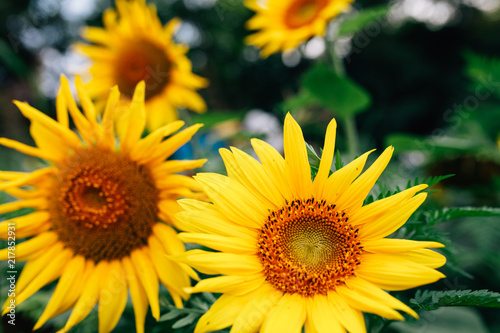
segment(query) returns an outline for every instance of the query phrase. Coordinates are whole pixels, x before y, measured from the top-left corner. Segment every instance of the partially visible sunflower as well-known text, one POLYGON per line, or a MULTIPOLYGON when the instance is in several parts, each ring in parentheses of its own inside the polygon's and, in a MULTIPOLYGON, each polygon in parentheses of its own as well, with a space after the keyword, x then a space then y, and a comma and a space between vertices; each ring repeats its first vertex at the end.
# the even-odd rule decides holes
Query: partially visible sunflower
MULTIPOLYGON (((196 133, 200 125, 194 125, 164 140, 183 126, 183 121, 172 122, 141 139, 146 122, 144 105, 145 83, 139 83, 132 98, 123 136, 117 137, 114 133, 115 116, 120 94, 116 86, 112 89, 100 123, 95 108, 77 77, 76 85, 83 111, 83 115, 72 98, 67 80, 61 77, 61 89, 56 100, 57 122, 25 103, 15 102, 25 117, 31 120, 31 134, 37 147, 33 147, 5 138, 0 138, 0 144, 45 160, 49 163, 48 167, 29 173, 0 171, 0 189, 20 200, 0 205, 0 214, 30 208, 33 212, 0 223, 0 239, 7 239, 11 224, 15 225, 15 239, 33 237, 15 246, 15 260, 27 262, 17 280, 15 302, 19 305, 44 286, 55 280, 59 281, 51 298, 34 329, 41 327, 47 320, 72 308, 72 313, 62 331, 66 331, 86 317, 98 301, 99 332, 109 332, 115 327, 125 307, 129 289, 134 307, 137 332, 143 332, 148 302, 154 318, 159 319, 159 281, 165 285, 177 306, 182 308, 182 298, 189 298, 183 288, 190 286, 189 276, 197 278, 196 273, 190 268, 167 259, 167 255, 183 253, 184 246, 171 226, 173 214, 180 210, 175 200, 180 197, 201 198, 198 186, 191 177, 174 174, 201 166, 206 160, 165 160, 196 133), (69 129, 68 110, 77 129, 78 134, 69 129)), ((8 259, 8 248, 0 251, 0 260, 8 259)), ((8 310, 9 298, 4 306, 4 315, 8 310)))
POLYGON ((246 43, 250 44, 262 49, 261 56, 266 57, 274 53, 281 51, 286 51, 295 48, 301 43, 314 36, 323 36, 329 21, 347 9, 354 0, 245 0, 245 6, 257 13, 247 22, 247 28, 251 30, 260 30, 246 38, 246 43))
POLYGON ((86 88, 91 97, 103 101, 108 97, 110 87, 118 84, 123 100, 129 101, 132 97, 136 84, 142 80, 146 81, 146 96, 147 128, 153 130, 177 119, 177 109, 183 107, 191 109, 197 112, 202 112, 206 110, 205 102, 194 90, 208 86, 207 80, 192 73, 191 64, 185 54, 189 47, 174 43, 173 34, 181 22, 177 19, 173 19, 163 27, 157 15, 155 7, 146 5, 145 0, 116 0, 116 10, 108 9, 103 16, 104 28, 92 27, 86 27, 82 33, 83 38, 97 45, 77 44, 77 48, 92 59, 93 65, 90 70, 92 77, 86 88))
POLYGON ((186 210, 176 214, 178 227, 189 232, 178 234, 183 241, 207 246, 221 252, 217 253, 200 250, 192 250, 176 256, 177 261, 190 265, 205 274, 224 274, 220 276, 200 281, 190 292, 214 292, 223 294, 199 320, 195 332, 215 331, 232 325, 232 332, 300 332, 305 324, 305 332, 366 332, 362 311, 369 312, 391 319, 404 319, 397 309, 418 317, 413 310, 384 291, 408 289, 435 281, 445 276, 434 269, 445 264, 445 257, 427 248, 442 247, 441 243, 385 238, 404 224, 409 217, 426 198, 426 193, 416 194, 427 186, 419 185, 363 207, 363 201, 390 160, 394 148, 390 147, 362 174, 369 151, 330 175, 330 170, 334 154, 336 124, 334 120, 328 125, 322 159, 317 174, 312 181, 305 143, 299 126, 291 116, 287 114, 284 129, 285 158, 265 142, 254 139, 252 143, 261 163, 238 149, 220 150, 229 176, 214 174, 198 174, 195 178, 204 189, 213 203, 189 199, 179 200, 180 205, 186 210))

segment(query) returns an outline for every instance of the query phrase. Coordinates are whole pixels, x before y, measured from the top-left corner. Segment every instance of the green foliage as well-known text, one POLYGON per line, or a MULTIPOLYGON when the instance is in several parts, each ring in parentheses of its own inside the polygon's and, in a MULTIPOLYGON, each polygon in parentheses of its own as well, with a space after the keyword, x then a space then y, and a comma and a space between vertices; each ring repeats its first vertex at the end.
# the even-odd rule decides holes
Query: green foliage
POLYGON ((343 117, 347 117, 352 116, 363 111, 371 105, 371 97, 365 90, 350 79, 346 77, 341 77, 336 73, 325 65, 320 63, 311 68, 306 74, 303 80, 303 85, 317 101, 320 104, 332 111, 336 116, 343 117))
POLYGON ((379 24, 385 20, 385 17, 389 11, 390 6, 384 4, 384 5, 375 6, 365 9, 360 12, 356 14, 346 18, 341 24, 338 32, 338 36, 341 37, 353 34, 360 31, 366 26, 370 24, 379 24))
POLYGON ((478 290, 474 291, 470 290, 456 290, 440 291, 418 290, 415 295, 410 301, 414 308, 430 311, 435 310, 443 306, 471 306, 492 307, 496 308, 500 307, 500 293, 484 290, 478 290))
POLYGON ((318 171, 320 163, 321 158, 320 157, 315 151, 313 147, 306 142, 306 146, 310 165, 311 171, 311 178, 314 179, 318 171))
POLYGON ((478 217, 495 216, 500 216, 500 208, 484 207, 480 208, 474 207, 461 207, 457 208, 446 208, 429 211, 422 212, 421 215, 426 224, 433 226, 441 223, 462 218, 478 217))
POLYGON ((181 329, 186 332, 193 332, 196 324, 202 315, 207 312, 216 299, 212 293, 200 293, 192 296, 184 308, 177 308, 171 304, 166 304, 166 307, 170 310, 159 318, 159 322, 165 324, 160 325, 159 328, 170 327, 173 329, 181 329))
POLYGON ((419 151, 428 154, 440 155, 451 152, 453 153, 462 152, 474 152, 483 148, 485 144, 488 144, 487 140, 480 140, 480 137, 473 140, 445 135, 439 136, 432 136, 424 138, 413 135, 400 133, 389 135, 386 140, 386 145, 391 145, 395 147, 397 152, 412 151, 419 151))
POLYGON ((341 155, 338 149, 335 155, 335 169, 337 170, 341 169, 344 165, 344 162, 342 160, 341 155))
POLYGON ((482 94, 487 94, 490 92, 495 94, 500 98, 500 58, 495 58, 479 55, 472 52, 466 52, 464 55, 467 65, 466 64, 465 74, 472 80, 473 84, 471 90, 477 92, 480 88, 482 94))

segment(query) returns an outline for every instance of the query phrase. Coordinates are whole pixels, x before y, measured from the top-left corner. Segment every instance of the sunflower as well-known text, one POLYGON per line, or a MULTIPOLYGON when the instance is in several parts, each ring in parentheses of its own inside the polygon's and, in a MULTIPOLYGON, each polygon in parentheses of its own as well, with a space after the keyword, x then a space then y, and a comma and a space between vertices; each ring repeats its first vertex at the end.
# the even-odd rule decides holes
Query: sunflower
POLYGON ((116 5, 117 9, 108 9, 103 15, 104 28, 92 27, 86 27, 82 33, 83 38, 96 45, 76 44, 78 50, 90 57, 94 63, 91 68, 92 80, 86 86, 89 95, 97 100, 106 101, 111 86, 118 85, 124 101, 130 101, 137 83, 143 80, 146 82, 146 96, 147 128, 153 130, 177 119, 177 108, 185 107, 198 112, 206 111, 205 101, 194 91, 207 86, 207 80, 196 75, 191 72, 191 64, 185 54, 189 50, 186 46, 173 43, 172 36, 181 22, 177 19, 173 19, 163 27, 156 13, 154 5, 147 6, 144 0, 135 0, 131 1, 117 0, 116 5))
POLYGON ((207 173, 195 175, 196 180, 206 192, 212 203, 191 199, 178 201, 185 210, 176 214, 178 228, 189 232, 178 234, 184 242, 197 243, 222 252, 193 250, 174 256, 179 262, 187 264, 206 274, 223 274, 200 282, 188 292, 214 292, 223 294, 199 320, 195 332, 204 332, 218 330, 232 325, 232 332, 300 332, 304 325, 307 332, 366 332, 362 312, 370 312, 391 319, 404 319, 398 309, 417 317, 413 310, 386 292, 411 288, 436 281, 445 276, 434 269, 445 264, 445 257, 427 248, 442 247, 441 243, 385 238, 401 226, 426 198, 426 193, 418 193, 427 185, 419 185, 384 199, 363 206, 364 199, 388 163, 393 151, 392 147, 387 148, 375 162, 361 174, 370 151, 329 176, 334 153, 336 124, 334 120, 328 126, 322 158, 317 174, 312 181, 305 143, 299 126, 291 116, 287 114, 284 127, 284 141, 285 159, 275 150, 263 141, 252 139, 252 145, 261 163, 238 149, 220 150, 229 176, 207 173))
POLYGON ((263 1, 257 0, 246 0, 244 5, 257 13, 252 18, 247 21, 247 28, 251 30, 260 30, 246 38, 246 43, 250 44, 262 49, 262 56, 266 57, 274 53, 281 51, 286 51, 295 48, 301 43, 314 36, 323 36, 329 21, 347 9, 354 0, 267 0, 263 1))
MULTIPOLYGON (((98 301, 99 332, 109 332, 115 327, 125 307, 129 289, 134 308, 137 332, 143 332, 148 303, 154 318, 159 319, 159 280, 168 289, 176 305, 180 308, 189 295, 182 289, 190 285, 189 277, 197 278, 196 273, 188 266, 171 261, 165 256, 182 253, 185 247, 171 226, 173 214, 181 209, 175 200, 181 197, 200 198, 199 187, 191 177, 174 173, 200 167, 206 160, 179 161, 166 159, 193 136, 201 125, 194 125, 174 135, 183 125, 183 121, 174 121, 141 139, 146 121, 144 105, 145 82, 138 83, 127 113, 126 131, 121 138, 114 135, 114 121, 120 94, 116 86, 112 90, 101 121, 97 120, 95 108, 77 77, 76 85, 83 113, 78 108, 71 95, 68 81, 62 76, 61 88, 56 101, 57 122, 25 103, 14 101, 23 115, 31 120, 31 134, 37 147, 33 147, 5 138, 0 138, 0 144, 48 161, 48 167, 29 173, 0 171, 0 189, 20 200, 0 205, 0 214, 31 207, 32 212, 0 223, 0 239, 8 239, 10 226, 14 225, 16 239, 34 237, 15 245, 15 260, 27 262, 17 280, 14 302, 17 306, 50 282, 59 279, 53 295, 34 328, 39 328, 49 319, 72 308, 72 313, 62 331, 66 331, 84 319, 98 301), (77 129, 78 134, 70 130, 68 111, 77 129)), ((7 260, 9 248, 0 251, 0 260, 7 260)), ((8 310, 9 298, 4 306, 4 315, 8 310)))

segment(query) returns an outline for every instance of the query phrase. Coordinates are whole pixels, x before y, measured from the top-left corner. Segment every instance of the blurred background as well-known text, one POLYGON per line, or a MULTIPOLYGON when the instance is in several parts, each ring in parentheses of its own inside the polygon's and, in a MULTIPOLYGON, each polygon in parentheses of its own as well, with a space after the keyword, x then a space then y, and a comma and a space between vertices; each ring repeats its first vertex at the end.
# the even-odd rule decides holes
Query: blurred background
MULTIPOLYGON (((380 151, 388 145, 395 145, 396 155, 381 180, 389 186, 398 186, 416 178, 454 174, 433 187, 436 191, 426 203, 427 208, 481 206, 499 207, 500 197, 500 0, 356 0, 351 11, 331 24, 330 29, 338 29, 342 22, 366 10, 377 8, 383 15, 374 15, 363 28, 343 33, 335 44, 335 52, 343 61, 347 75, 369 94, 369 105, 355 117, 361 152, 374 148, 380 151)), ((194 72, 210 80, 209 87, 200 91, 208 106, 208 112, 200 115, 182 109, 180 117, 189 123, 202 122, 206 125, 191 145, 184 147, 178 152, 177 158, 206 157, 211 158, 202 171, 224 172, 217 148, 233 145, 249 151, 249 137, 262 137, 278 149, 282 149, 282 125, 285 112, 290 111, 302 126, 307 141, 315 148, 321 147, 328 121, 337 115, 320 105, 304 102, 304 76, 313 65, 327 56, 325 39, 316 37, 286 56, 278 53, 262 60, 257 49, 244 44, 243 40, 250 32, 245 29, 245 22, 254 14, 238 0, 154 0, 163 23, 177 16, 184 22, 174 37, 178 42, 187 44, 194 72)), ((87 60, 73 51, 70 44, 80 40, 79 31, 84 25, 101 26, 102 11, 115 4, 106 0, 18 0, 0 1, 0 136, 30 144, 29 123, 10 101, 14 99, 27 102, 51 116, 55 115, 54 101, 61 73, 69 77, 90 66, 87 60)), ((449 235, 454 243, 455 268, 445 272, 449 277, 432 287, 437 290, 458 289, 486 289, 500 291, 500 225, 497 218, 465 218, 440 225, 440 232, 449 235)), ((384 332, 499 332, 500 328, 499 310, 480 308, 448 308, 426 313, 419 322, 390 324, 384 332)), ((34 295, 34 301, 19 308, 19 324, 14 332, 29 332, 50 294, 50 287, 47 292, 34 295)), ((0 146, 0 170, 35 170, 41 162, 0 146)), ((355 157, 348 155, 344 128, 339 122, 337 145, 346 163, 355 157)), ((63 319, 48 322, 39 332, 53 332, 63 319)), ((124 315, 118 327, 133 327, 133 314, 124 315)), ((171 325, 150 325, 148 331, 169 331, 171 325)), ((6 299, 6 282, 2 279, 0 300, 6 299)), ((85 325, 79 325, 74 332, 86 332, 85 325)), ((0 203, 11 199, 0 192, 0 203)), ((95 313, 85 321, 97 321, 95 313)), ((3 320, 2 328, 12 330, 3 320)))

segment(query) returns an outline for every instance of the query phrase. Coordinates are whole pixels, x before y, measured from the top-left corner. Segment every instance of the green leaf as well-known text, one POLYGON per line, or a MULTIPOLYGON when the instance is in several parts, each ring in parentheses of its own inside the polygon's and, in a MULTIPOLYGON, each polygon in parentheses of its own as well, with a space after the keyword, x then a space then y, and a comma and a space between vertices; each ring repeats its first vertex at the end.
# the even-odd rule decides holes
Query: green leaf
POLYGON ((400 153, 406 151, 421 151, 427 154, 432 153, 438 155, 442 155, 443 153, 456 152, 473 152, 484 147, 486 143, 482 140, 472 140, 465 138, 453 137, 445 135, 439 136, 421 137, 405 134, 392 134, 387 137, 386 141, 386 145, 390 145, 394 146, 397 152, 400 153))
POLYGON ((470 90, 477 94, 480 92, 485 98, 489 97, 488 93, 494 93, 500 97, 500 58, 494 58, 487 56, 479 55, 469 51, 470 52, 465 52, 464 57, 467 63, 465 73, 473 82, 470 90))
POLYGON ((341 169, 344 165, 344 164, 341 157, 339 150, 338 149, 335 155, 335 169, 337 170, 341 169))
POLYGON ((320 158, 311 145, 306 142, 306 146, 310 165, 311 171, 311 178, 314 179, 318 171, 320 163, 320 158))
POLYGON ((4 63, 8 69, 17 75, 22 78, 27 78, 30 73, 30 69, 16 53, 8 43, 2 39, 0 39, 0 62, 4 63))
POLYGON ((175 323, 172 325, 172 329, 175 329, 183 327, 188 325, 194 322, 194 320, 198 318, 201 315, 194 313, 190 313, 185 317, 179 320, 175 323))
POLYGON ((417 176, 412 186, 409 181, 407 188, 407 189, 413 186, 416 186, 422 184, 426 184, 430 187, 436 184, 441 181, 449 178, 454 176, 454 174, 450 174, 441 176, 430 177, 426 179, 425 180, 425 176, 420 182, 417 176))
POLYGON ((196 114, 192 115, 191 120, 192 118, 192 123, 203 123, 204 125, 203 129, 205 130, 226 121, 234 120, 241 121, 247 113, 247 110, 236 110, 232 111, 218 110, 211 110, 211 112, 204 113, 200 114, 196 114))
POLYGON ((172 309, 172 310, 161 316, 160 315, 159 322, 171 320, 180 316, 185 313, 181 310, 176 308, 172 309))
POLYGON ((324 64, 318 64, 310 69, 306 74, 303 80, 304 87, 324 106, 332 111, 336 116, 345 117, 351 116, 361 112, 371 105, 371 97, 364 89, 348 78, 339 76, 324 64))
POLYGON ((311 106, 315 104, 317 105, 320 104, 314 96, 306 89, 302 89, 299 93, 285 100, 282 105, 282 109, 286 112, 303 108, 311 106))
POLYGON ((462 218, 496 216, 500 216, 500 208, 484 207, 461 207, 457 208, 446 208, 423 212, 421 218, 418 219, 421 221, 425 221, 426 224, 432 225, 462 218))
POLYGON ((341 24, 338 32, 338 36, 340 37, 353 34, 361 30, 366 26, 370 24, 377 24, 377 28, 380 29, 385 17, 389 11, 390 7, 391 6, 385 5, 386 4, 372 7, 365 9, 354 15, 346 18, 341 24))
POLYGON ((418 290, 415 295, 415 298, 411 299, 410 302, 415 308, 419 309, 428 310, 428 311, 437 309, 442 306, 470 306, 491 307, 500 308, 500 293, 484 290, 475 290, 477 291, 468 290, 431 291, 428 290, 424 291, 418 290))

